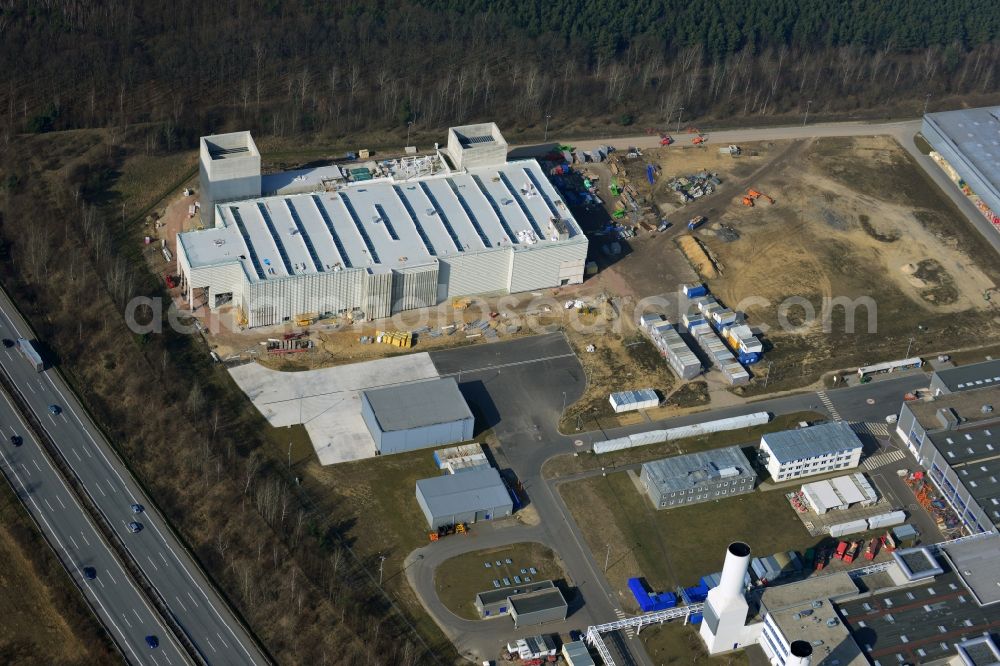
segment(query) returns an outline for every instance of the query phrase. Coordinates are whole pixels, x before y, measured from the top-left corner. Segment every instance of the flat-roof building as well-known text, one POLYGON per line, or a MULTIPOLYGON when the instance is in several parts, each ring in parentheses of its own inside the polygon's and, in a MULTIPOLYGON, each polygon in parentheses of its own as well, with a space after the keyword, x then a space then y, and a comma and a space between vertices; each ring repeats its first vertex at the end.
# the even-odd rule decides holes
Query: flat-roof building
POLYGON ((564 643, 561 652, 568 666, 595 666, 595 662, 593 659, 585 642, 581 640, 564 643))
POLYGON ((533 626, 566 619, 568 612, 568 604, 561 591, 555 587, 551 589, 538 591, 510 597, 510 613, 516 628, 528 626, 533 626))
POLYGON ((862 442, 846 422, 831 422, 809 427, 765 434, 760 441, 760 456, 774 481, 784 481, 832 471, 850 469, 858 466, 862 451, 862 442))
POLYGON ((1000 558, 997 553, 1000 549, 1000 536, 995 535, 983 538, 952 543, 945 542, 939 545, 939 549, 944 555, 965 586, 974 597, 980 606, 987 606, 1000 603, 1000 558))
POLYGON ((518 584, 485 591, 477 593, 474 604, 481 619, 492 618, 508 614, 510 610, 510 599, 517 596, 556 588, 552 580, 545 580, 518 584))
POLYGON ((929 477, 967 529, 973 532, 988 531, 1000 524, 1000 410, 1000 384, 989 387, 940 394, 932 399, 903 402, 896 424, 897 433, 923 468, 927 470, 929 477))
POLYGON ((943 369, 934 372, 931 378, 930 385, 931 392, 936 396, 943 394, 989 387, 994 386, 1000 386, 1000 360, 991 360, 978 363, 943 369))
POLYGON ((981 209, 996 225, 1000 211, 1000 105, 926 114, 923 119, 921 132, 943 162, 946 169, 954 180, 956 175, 981 199, 981 209))
POLYGON ((497 470, 490 467, 416 481, 416 495, 417 501, 431 529, 462 523, 470 523, 510 516, 513 510, 513 501, 497 470))
POLYGON ((471 439, 474 432, 474 418, 454 378, 447 377, 368 390, 361 392, 362 416, 375 442, 377 450, 382 454, 388 454, 434 446, 446 445, 471 439))
POLYGON ((407 157, 345 170, 332 166, 261 177, 259 153, 247 131, 201 138, 201 207, 205 229, 177 235, 178 268, 192 308, 195 290, 202 290, 211 310, 231 302, 240 323, 251 327, 275 324, 302 317, 347 314, 379 319, 403 310, 431 306, 451 298, 473 294, 522 292, 582 282, 588 240, 536 160, 506 161, 507 145, 495 124, 451 128, 448 149, 427 156, 407 157))
POLYGON ((856 504, 863 506, 870 506, 878 501, 878 495, 874 488, 865 477, 863 473, 858 473, 802 484, 801 491, 807 502, 816 514, 824 514, 832 510, 844 510, 856 504))
POLYGON ((643 463, 639 478, 655 508, 662 509, 728 497, 754 491, 756 474, 747 458, 739 446, 731 446, 643 463))

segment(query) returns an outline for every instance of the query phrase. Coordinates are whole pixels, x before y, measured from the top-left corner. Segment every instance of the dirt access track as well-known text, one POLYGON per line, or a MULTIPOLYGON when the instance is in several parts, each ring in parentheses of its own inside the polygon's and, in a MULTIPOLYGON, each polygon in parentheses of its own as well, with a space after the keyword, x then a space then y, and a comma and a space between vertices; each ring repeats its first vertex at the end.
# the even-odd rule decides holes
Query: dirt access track
MULTIPOLYGON (((717 173, 724 184, 714 193, 667 214, 677 227, 694 215, 707 215, 708 223, 694 233, 716 263, 717 276, 703 270, 702 276, 715 296, 732 308, 745 312, 750 325, 765 335, 765 362, 772 362, 768 389, 794 388, 814 382, 826 371, 904 357, 909 346, 911 355, 926 355, 979 345, 1000 333, 994 298, 985 298, 1000 282, 1000 267, 991 246, 891 136, 835 137, 767 142, 740 146, 756 156, 732 158, 713 151, 683 147, 647 151, 642 160, 661 165, 661 176, 645 193, 664 209, 671 205, 672 192, 661 184, 673 177, 706 169, 717 173), (740 201, 749 187, 774 197, 773 205, 761 199, 751 208, 740 201), (855 315, 853 331, 844 308, 830 305, 846 300, 855 315), (864 304, 871 305, 873 324, 869 329, 869 313, 864 304)), ((655 278, 667 256, 675 261, 678 236, 691 233, 682 228, 674 233, 648 234, 632 241, 632 253, 610 269, 635 299, 672 292, 673 287, 655 278)), ((756 366, 758 379, 740 392, 759 392, 763 366, 756 366)))

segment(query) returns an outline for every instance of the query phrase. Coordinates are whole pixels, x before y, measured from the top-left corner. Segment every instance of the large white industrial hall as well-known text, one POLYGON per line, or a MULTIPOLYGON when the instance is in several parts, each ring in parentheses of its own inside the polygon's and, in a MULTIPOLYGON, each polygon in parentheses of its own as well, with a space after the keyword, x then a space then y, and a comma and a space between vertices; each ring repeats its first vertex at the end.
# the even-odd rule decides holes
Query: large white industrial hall
POLYGON ((429 154, 341 167, 332 166, 261 176, 261 155, 248 131, 201 138, 201 203, 205 229, 179 234, 177 246, 178 268, 192 307, 195 290, 202 290, 210 308, 231 304, 241 324, 251 327, 347 313, 373 319, 467 295, 523 292, 582 282, 588 240, 536 160, 507 161, 507 144, 495 123, 450 128, 446 147, 429 154))

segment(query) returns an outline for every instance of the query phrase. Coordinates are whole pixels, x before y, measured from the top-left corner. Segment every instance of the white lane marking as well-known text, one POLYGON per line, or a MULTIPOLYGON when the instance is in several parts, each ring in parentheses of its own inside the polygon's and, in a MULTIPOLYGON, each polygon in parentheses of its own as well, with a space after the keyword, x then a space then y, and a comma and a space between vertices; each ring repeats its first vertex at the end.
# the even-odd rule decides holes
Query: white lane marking
POLYGON ((113 493, 118 493, 117 489, 110 479, 106 479, 108 486, 113 493))
POLYGON ((32 393, 37 393, 33 387, 32 386, 30 382, 25 385, 31 390, 32 393))
POLYGON ((149 655, 149 657, 153 664, 158 666, 158 663, 153 655, 149 655))
POLYGON ((163 552, 158 552, 158 553, 160 557, 163 561, 165 565, 168 565, 169 564, 167 560, 163 554, 161 553, 163 552))
POLYGON ((135 608, 132 609, 136 617, 139 622, 142 623, 142 620, 135 608))
POLYGON ((113 576, 110 570, 106 570, 107 573, 112 582, 117 585, 117 582, 113 576))
POLYGON ((184 611, 186 614, 187 610, 187 609, 184 604, 180 598, 180 597, 175 595, 175 599, 179 602, 178 603, 184 611))
POLYGON ((77 457, 78 461, 82 462, 82 459, 76 449, 72 449, 73 454, 77 457))
POLYGON ((35 460, 33 457, 32 461, 39 472, 43 471, 42 470, 39 465, 36 458, 35 460))
POLYGON ((127 617, 125 613, 123 613, 122 616, 123 619, 126 624, 127 624, 130 629, 132 626, 127 617))
POLYGON ((154 570, 158 571, 158 567, 152 559, 152 558, 147 555, 147 559, 150 563, 152 567, 153 565, 154 570))
POLYGON ((164 652, 163 655, 164 656, 168 663, 172 665, 173 661, 169 658, 169 654, 166 652, 164 652))
POLYGON ((97 578, 97 582, 101 585, 102 589, 106 587, 105 586, 102 580, 98 579, 97 578))
POLYGON ((79 546, 78 545, 73 536, 69 536, 70 541, 73 543, 75 549, 80 550, 79 546))
POLYGON ((25 464, 22 463, 22 467, 26 475, 30 477, 31 476, 31 472, 30 471, 25 464))
POLYGON ((50 503, 47 498, 43 498, 44 501, 47 507, 49 508, 50 512, 54 512, 54 509, 50 503))
POLYGON ((56 498, 59 503, 64 510, 66 509, 66 506, 61 499, 62 498, 58 495, 56 495, 56 498))
POLYGON ((211 648, 212 648, 213 652, 217 652, 216 648, 214 646, 210 640, 206 636, 206 641, 211 648))
POLYGON ((83 447, 83 449, 86 455, 91 458, 93 457, 88 447, 83 447))
POLYGON ((86 544, 89 546, 90 546, 90 542, 89 541, 86 537, 85 533, 82 530, 81 532, 81 536, 86 544))
POLYGON ((95 480, 93 483, 94 487, 96 487, 105 498, 107 496, 106 495, 103 489, 99 484, 99 482, 95 480))
POLYGON ((199 605, 198 603, 191 594, 190 592, 187 592, 187 594, 196 607, 200 606, 199 605))
POLYGON ((228 650, 229 646, 221 635, 217 632, 216 634, 224 646, 225 646, 228 650))
MULTIPOLYGON (((44 515, 34 497, 30 496, 24 483, 15 470, 11 468, 15 478, 21 486, 25 498, 34 505, 36 515, 45 525, 48 532, 66 555, 67 561, 72 561, 70 554, 44 515)), ((108 621, 120 635, 123 643, 137 662, 141 661, 138 655, 129 643, 125 634, 94 591, 87 580, 83 577, 83 583, 91 593, 91 597, 97 602, 108 621)), ((4 391, 0 394, 20 423, 27 429, 27 425, 4 391)), ((65 487, 65 482, 48 463, 53 473, 65 487)), ((10 463, 0 448, 0 457, 10 467, 10 463)), ((79 567, 77 567, 77 573, 81 573, 79 567)))
MULTIPOLYGON (((77 412, 73 404, 56 384, 48 372, 43 375, 51 387, 60 397, 65 408, 73 414, 82 431, 92 443, 107 465, 119 479, 133 503, 140 503, 132 492, 119 471, 111 462, 104 450, 88 428, 85 421, 77 412)), ((181 561, 176 552, 168 547, 171 554, 192 583, 198 590, 219 621, 223 624, 252 663, 257 664, 258 660, 242 642, 231 625, 224 619, 216 606, 210 600, 207 593, 195 579, 191 572, 181 561)), ((148 516, 147 521, 166 545, 166 539, 163 534, 148 516)), ((0 308, 0 314, 10 321, 6 313, 0 308)), ((194 601, 194 597, 188 592, 189 597, 194 601)), ((179 653, 181 649, 174 644, 179 653)), ((151 505, 150 501, 144 504, 151 505)))

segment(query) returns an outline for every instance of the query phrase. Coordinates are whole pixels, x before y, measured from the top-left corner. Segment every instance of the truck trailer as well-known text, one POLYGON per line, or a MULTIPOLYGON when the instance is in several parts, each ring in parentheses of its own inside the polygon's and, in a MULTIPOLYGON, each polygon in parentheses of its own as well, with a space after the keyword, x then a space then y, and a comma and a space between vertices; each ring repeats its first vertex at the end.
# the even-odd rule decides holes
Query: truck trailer
POLYGON ((38 372, 44 370, 45 364, 35 345, 32 341, 22 338, 18 338, 16 342, 17 349, 32 366, 38 372))

